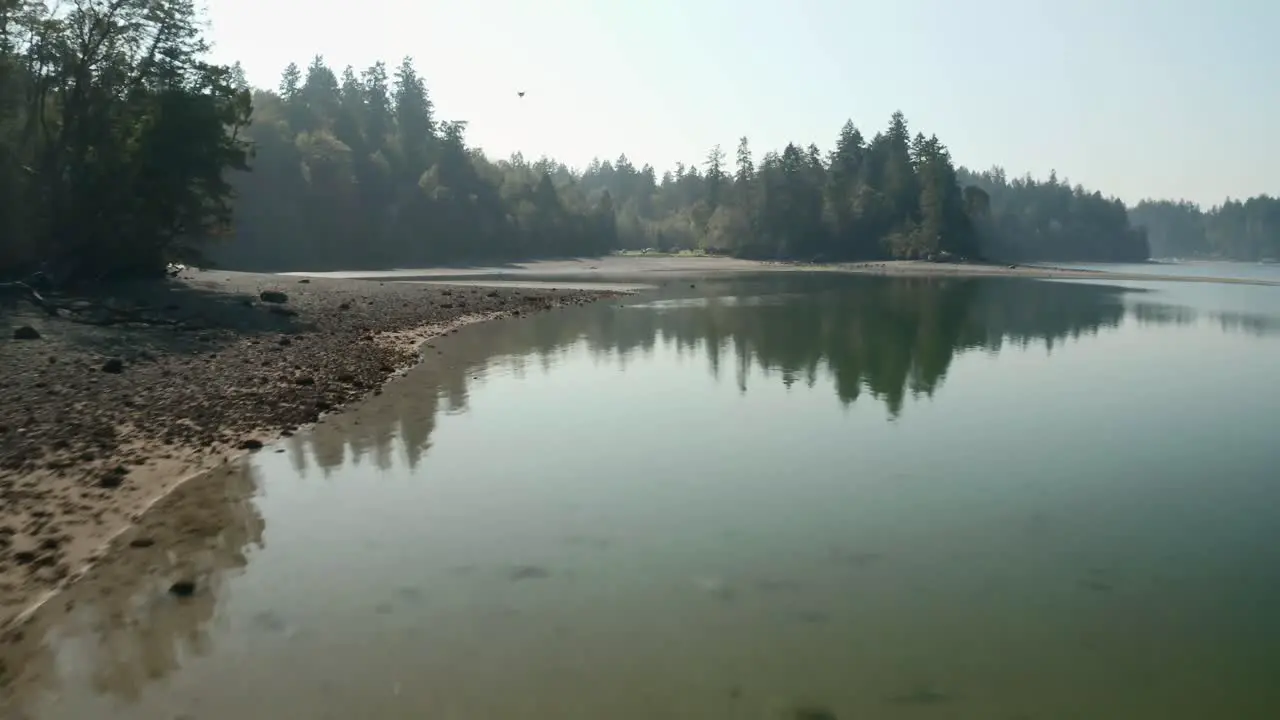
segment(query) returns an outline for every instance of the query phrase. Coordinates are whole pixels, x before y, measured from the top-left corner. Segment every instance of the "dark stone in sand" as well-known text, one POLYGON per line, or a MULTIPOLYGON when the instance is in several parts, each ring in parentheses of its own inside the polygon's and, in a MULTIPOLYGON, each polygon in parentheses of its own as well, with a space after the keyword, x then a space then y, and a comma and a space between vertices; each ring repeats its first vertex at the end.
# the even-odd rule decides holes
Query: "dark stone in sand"
POLYGON ((97 483, 99 487, 110 489, 118 488, 123 482, 129 471, 125 466, 121 465, 113 468, 107 471, 100 476, 97 483))
POLYGON ((255 438, 247 438, 240 443, 239 448, 246 450, 259 450, 264 446, 263 442, 255 438))
POLYGON ((288 297, 283 291, 267 290, 260 292, 259 297, 262 302, 277 304, 282 304, 288 302, 288 297))
POLYGON ((14 329, 13 334, 13 339, 18 340, 31 340, 40 339, 41 335, 36 329, 30 326, 24 325, 14 329))
POLYGON ((172 584, 169 589, 170 593, 178 597, 189 597, 195 593, 196 586, 194 581, 186 580, 180 580, 172 584))
POLYGON ((142 537, 144 538, 136 538, 129 543, 131 547, 138 548, 145 548, 152 547, 155 543, 154 539, 142 537))
POLYGON ((110 358, 102 365, 101 370, 102 372, 112 374, 120 374, 123 370, 123 362, 118 358, 110 358))

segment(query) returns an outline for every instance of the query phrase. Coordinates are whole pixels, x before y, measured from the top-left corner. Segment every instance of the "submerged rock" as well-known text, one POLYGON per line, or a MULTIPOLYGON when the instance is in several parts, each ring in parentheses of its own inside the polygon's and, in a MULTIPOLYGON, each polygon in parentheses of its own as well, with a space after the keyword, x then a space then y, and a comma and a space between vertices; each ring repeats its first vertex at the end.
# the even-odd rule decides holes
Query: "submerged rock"
POLYGON ((816 705, 802 705, 789 710, 783 715, 788 720, 838 720, 838 716, 831 710, 825 707, 816 705))
POLYGON ((523 566, 518 566, 512 569, 509 576, 512 581, 517 581, 529 579, 542 579, 550 577, 551 573, 548 569, 540 566, 528 565, 523 566))

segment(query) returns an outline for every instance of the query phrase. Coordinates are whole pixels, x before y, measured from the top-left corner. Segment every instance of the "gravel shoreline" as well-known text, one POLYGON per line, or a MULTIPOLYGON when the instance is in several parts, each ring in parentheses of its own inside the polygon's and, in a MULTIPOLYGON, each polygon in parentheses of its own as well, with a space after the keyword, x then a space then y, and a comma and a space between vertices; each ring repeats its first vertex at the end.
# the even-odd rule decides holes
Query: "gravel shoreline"
POLYGON ((463 287, 188 270, 178 279, 114 288, 111 299, 114 306, 145 307, 165 324, 100 327, 49 316, 22 300, 0 306, 0 586, 0 626, 8 625, 41 597, 74 579, 99 556, 107 541, 139 520, 142 511, 185 479, 267 443, 379 389, 385 381, 417 362, 419 343, 468 323, 586 303, 618 293, 567 289, 463 287), (26 325, 40 337, 19 340, 14 334, 26 325), (286 294, 285 302, 267 302, 271 290, 286 294))

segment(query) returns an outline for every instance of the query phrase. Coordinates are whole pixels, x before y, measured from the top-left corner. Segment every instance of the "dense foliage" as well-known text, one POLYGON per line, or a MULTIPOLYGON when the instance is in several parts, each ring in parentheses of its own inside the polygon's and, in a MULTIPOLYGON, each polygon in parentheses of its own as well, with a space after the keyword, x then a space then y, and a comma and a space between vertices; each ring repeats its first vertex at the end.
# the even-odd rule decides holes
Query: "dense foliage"
POLYGON ((162 272, 168 259, 190 253, 193 243, 229 229, 230 214, 228 172, 245 168, 249 146, 238 135, 250 118, 250 95, 234 87, 229 69, 203 62, 207 50, 192 0, 77 0, 51 7, 31 0, 0 0, 0 275, 42 268, 69 282, 119 274, 162 272))
POLYGON ((1207 211, 1192 203, 1161 200, 1145 200, 1130 211, 1131 221, 1146 227, 1151 241, 1153 256, 1186 258, 1209 257, 1239 260, 1280 260, 1280 198, 1261 195, 1242 201, 1230 200, 1207 211))
POLYGON ((1045 181, 1037 181, 1028 176, 1010 181, 1001 168, 975 174, 962 169, 958 175, 967 188, 976 188, 987 194, 990 209, 982 223, 985 252, 992 257, 1032 260, 1088 260, 1108 262, 1130 262, 1146 260, 1150 254, 1144 229, 1131 227, 1125 205, 1121 201, 1058 179, 1055 172, 1045 181))
POLYGON ((407 58, 392 72, 381 62, 358 74, 348 67, 339 78, 318 57, 304 70, 290 64, 277 91, 256 91, 254 97, 255 112, 249 135, 255 144, 254 172, 235 177, 238 197, 235 238, 214 251, 224 265, 267 269, 407 266, 463 260, 601 253, 614 248, 614 211, 607 193, 588 197, 568 168, 545 161, 528 164, 518 158, 495 164, 464 143, 465 122, 437 120, 425 83, 407 58))

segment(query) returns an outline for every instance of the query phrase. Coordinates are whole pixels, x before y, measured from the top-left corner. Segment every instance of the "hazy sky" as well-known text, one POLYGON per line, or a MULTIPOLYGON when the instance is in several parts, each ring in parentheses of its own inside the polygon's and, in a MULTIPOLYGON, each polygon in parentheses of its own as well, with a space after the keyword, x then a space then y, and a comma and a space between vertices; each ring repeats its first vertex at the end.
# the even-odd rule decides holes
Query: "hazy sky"
POLYGON ((309 0, 209 0, 217 58, 241 61, 254 85, 276 87, 283 66, 322 54, 335 70, 413 55, 442 119, 467 119, 469 142, 498 157, 519 149, 530 159, 544 153, 578 166, 625 152, 635 163, 666 169, 677 161, 700 162, 717 142, 731 155, 738 137, 748 135, 758 156, 793 141, 829 148, 844 120, 850 118, 870 137, 900 108, 914 130, 937 134, 960 164, 980 169, 999 163, 1011 174, 1050 172, 1132 202, 1147 196, 1186 197, 1206 204, 1265 192, 1280 194, 1280 145, 1271 133, 1280 128, 1280 3, 1263 0, 879 0, 793 0, 789 3, 742 0, 368 0, 329 6, 309 0))

